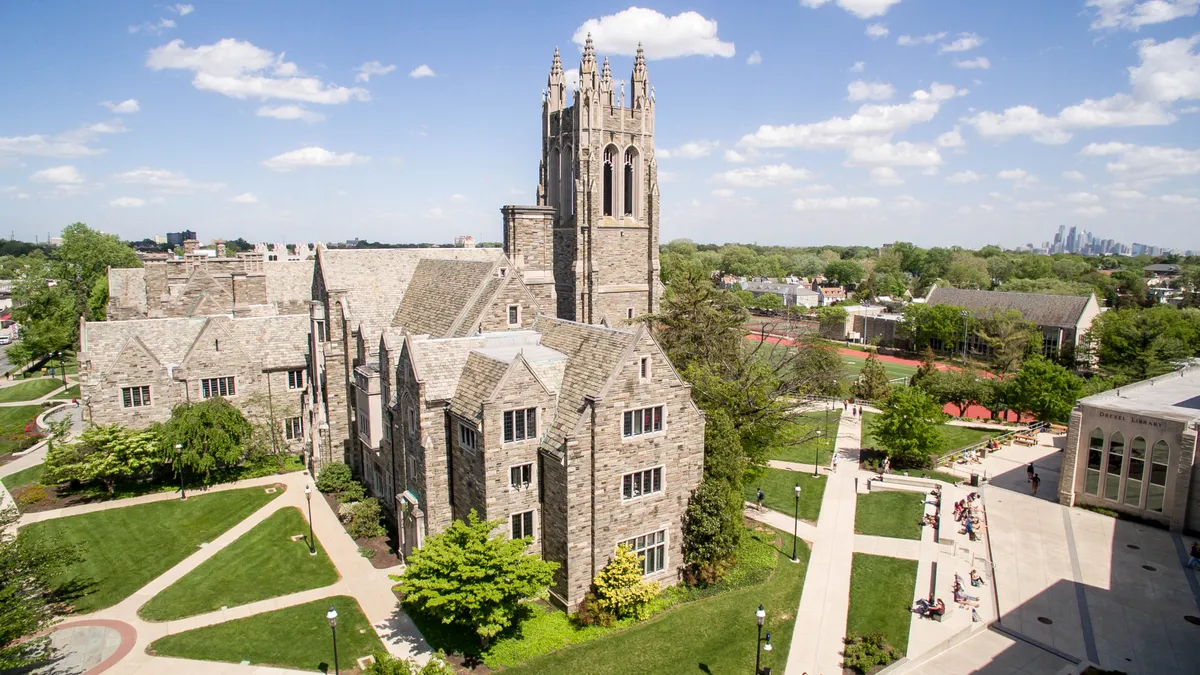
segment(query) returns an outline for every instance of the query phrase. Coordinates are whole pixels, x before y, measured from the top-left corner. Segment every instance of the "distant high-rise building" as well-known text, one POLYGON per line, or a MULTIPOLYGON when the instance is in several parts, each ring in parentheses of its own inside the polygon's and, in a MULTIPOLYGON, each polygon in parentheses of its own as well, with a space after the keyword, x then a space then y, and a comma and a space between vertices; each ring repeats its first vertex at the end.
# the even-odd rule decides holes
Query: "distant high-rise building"
POLYGON ((166 243, 173 247, 182 245, 184 241, 191 240, 197 240, 197 236, 195 232, 190 230, 185 230, 181 232, 168 232, 166 235, 166 243))
POLYGON ((1078 251, 1078 232, 1077 227, 1073 225, 1070 228, 1065 243, 1065 249, 1067 252, 1074 253, 1078 251))

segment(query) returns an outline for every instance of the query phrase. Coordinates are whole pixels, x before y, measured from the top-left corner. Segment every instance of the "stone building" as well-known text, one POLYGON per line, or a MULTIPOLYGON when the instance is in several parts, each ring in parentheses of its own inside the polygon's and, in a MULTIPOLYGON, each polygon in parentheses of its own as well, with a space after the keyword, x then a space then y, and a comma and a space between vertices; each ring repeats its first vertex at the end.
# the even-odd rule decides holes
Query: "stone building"
POLYGON ((169 419, 173 406, 217 396, 225 397, 250 417, 274 423, 277 448, 298 452, 304 448, 306 431, 302 416, 302 405, 307 382, 307 352, 308 318, 301 314, 281 316, 235 318, 224 315, 81 323, 79 356, 84 421, 100 425, 115 423, 138 428, 169 419))
POLYGON ((1098 506, 1158 522, 1176 532, 1200 530, 1200 467, 1197 463, 1197 441, 1200 425, 1200 367, 1193 365, 1175 372, 1080 399, 1071 414, 1058 489, 1059 503, 1069 506, 1082 505, 1098 506))
POLYGON ((653 139, 655 102, 641 47, 637 52, 627 95, 623 85, 618 93, 607 59, 598 67, 590 35, 585 44, 579 71, 579 86, 568 106, 566 78, 556 49, 542 106, 542 148, 536 206, 503 206, 505 253, 518 269, 543 308, 561 318, 614 326, 632 318, 657 311, 662 289, 659 279, 659 195, 653 139))

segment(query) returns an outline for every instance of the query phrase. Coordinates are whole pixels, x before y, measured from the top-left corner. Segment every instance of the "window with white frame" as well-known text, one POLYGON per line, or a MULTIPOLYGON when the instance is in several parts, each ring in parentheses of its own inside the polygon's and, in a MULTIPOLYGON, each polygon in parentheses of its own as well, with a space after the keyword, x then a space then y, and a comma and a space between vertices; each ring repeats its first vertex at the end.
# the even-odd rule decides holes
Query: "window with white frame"
POLYGON ((124 408, 151 406, 150 386, 135 386, 122 388, 122 403, 124 408))
POLYGON ((533 463, 528 463, 510 467, 510 487, 515 488, 523 488, 528 487, 532 484, 533 470, 533 463))
POLYGON ((661 571, 665 566, 665 529, 656 532, 636 537, 619 543, 626 545, 632 551, 638 555, 641 563, 643 575, 646 575, 661 571))
POLYGON ((622 484, 623 498, 627 500, 642 496, 662 492, 662 466, 651 469, 624 475, 622 484))
POLYGON ((201 380, 201 396, 206 399, 217 396, 226 397, 236 395, 235 378, 231 376, 229 377, 207 378, 201 380))
POLYGON ((503 414, 503 440, 507 443, 537 438, 537 407, 506 411, 503 414))
POLYGON ((473 428, 463 423, 459 423, 459 441, 461 446, 472 451, 478 449, 477 431, 473 428))
POLYGON ((513 539, 534 538, 533 517, 533 510, 511 515, 511 533, 513 539))
POLYGON ((507 321, 510 326, 520 324, 520 304, 512 304, 507 306, 507 321))
POLYGON ((299 440, 303 438, 303 423, 301 417, 291 417, 284 420, 285 436, 287 440, 299 440))
POLYGON ((651 378, 651 362, 650 357, 644 356, 639 358, 639 379, 642 381, 649 381, 651 378))
POLYGON ((288 370, 288 390, 298 390, 304 388, 305 373, 304 369, 288 370))
POLYGON ((660 405, 624 412, 623 434, 626 438, 663 431, 663 406, 660 405))

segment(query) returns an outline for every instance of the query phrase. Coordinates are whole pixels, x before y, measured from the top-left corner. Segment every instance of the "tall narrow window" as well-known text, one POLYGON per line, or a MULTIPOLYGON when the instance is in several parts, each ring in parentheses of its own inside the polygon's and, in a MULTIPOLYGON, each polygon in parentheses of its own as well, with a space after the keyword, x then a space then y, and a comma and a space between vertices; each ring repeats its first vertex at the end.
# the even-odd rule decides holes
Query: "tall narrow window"
POLYGON ((1120 432, 1114 432, 1110 438, 1104 490, 1104 498, 1115 501, 1119 499, 1120 482, 1125 446, 1123 436, 1120 432))
POLYGON ((558 148, 554 148, 551 152, 547 169, 546 184, 546 197, 548 206, 557 207, 559 203, 560 169, 560 152, 558 148))
POLYGON ((603 216, 614 216, 614 201, 615 197, 614 174, 616 158, 616 153, 614 148, 609 147, 605 149, 604 155, 603 178, 603 216))
POLYGON ((1088 450, 1088 461, 1085 482, 1085 493, 1092 495, 1099 496, 1099 489, 1104 447, 1104 433, 1102 429, 1096 428, 1091 433, 1088 450))
POLYGON ((1130 506, 1139 507, 1141 503, 1143 475, 1144 473, 1147 447, 1145 439, 1139 436, 1131 441, 1128 471, 1125 483, 1124 503, 1130 506))
POLYGON ((1151 467, 1146 508, 1153 511, 1162 512, 1164 507, 1164 503, 1168 470, 1169 447, 1166 441, 1160 440, 1153 445, 1151 457, 1151 467))
POLYGON ((567 214, 574 214, 574 172, 573 149, 570 145, 562 151, 559 180, 561 181, 559 192, 559 199, 561 203, 561 212, 567 214))
POLYGON ((627 216, 634 216, 635 192, 635 169, 636 153, 633 148, 629 148, 624 152, 623 171, 623 189, 624 205, 623 214, 627 216))

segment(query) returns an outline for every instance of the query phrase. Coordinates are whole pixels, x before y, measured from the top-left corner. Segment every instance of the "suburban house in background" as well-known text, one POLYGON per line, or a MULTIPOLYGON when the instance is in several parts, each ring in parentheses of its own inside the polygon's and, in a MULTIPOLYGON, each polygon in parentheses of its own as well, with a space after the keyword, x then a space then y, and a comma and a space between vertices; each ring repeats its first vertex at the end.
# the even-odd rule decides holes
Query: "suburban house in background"
POLYGON ((816 307, 820 305, 818 293, 799 283, 778 283, 766 281, 747 281, 742 284, 742 290, 748 291, 755 297, 767 294, 773 294, 780 298, 785 308, 798 306, 808 308, 816 307))

